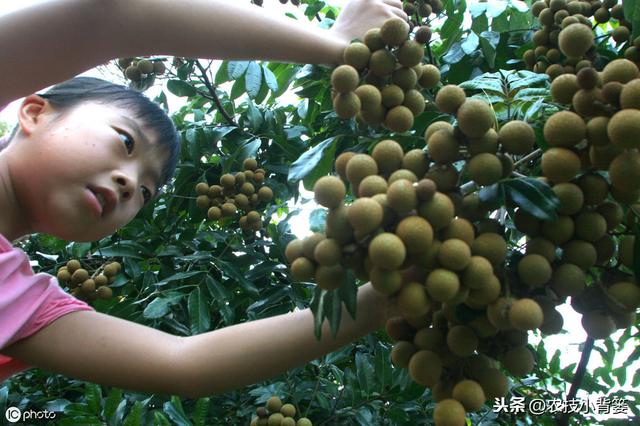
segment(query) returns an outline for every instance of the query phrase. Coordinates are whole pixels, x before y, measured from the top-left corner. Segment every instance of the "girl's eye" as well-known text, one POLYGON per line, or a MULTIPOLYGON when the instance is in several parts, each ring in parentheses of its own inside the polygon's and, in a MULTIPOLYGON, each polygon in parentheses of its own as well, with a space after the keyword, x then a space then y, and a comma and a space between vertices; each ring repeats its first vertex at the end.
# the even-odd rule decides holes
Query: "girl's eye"
POLYGON ((123 142, 124 143, 128 153, 129 153, 130 155, 134 148, 134 139, 127 133, 123 131, 119 130, 118 132, 123 142))

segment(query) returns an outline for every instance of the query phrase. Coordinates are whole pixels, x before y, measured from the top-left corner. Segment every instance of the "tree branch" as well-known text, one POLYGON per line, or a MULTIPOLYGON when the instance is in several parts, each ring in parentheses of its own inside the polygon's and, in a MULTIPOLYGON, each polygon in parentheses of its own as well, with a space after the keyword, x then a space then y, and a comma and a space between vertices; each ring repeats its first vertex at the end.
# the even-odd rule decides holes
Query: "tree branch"
MULTIPOLYGON (((594 346, 594 338, 588 337, 585 343, 577 369, 571 384, 570 390, 567 396, 567 401, 571 400, 575 398, 580 387, 585 374, 590 355, 594 346)), ((560 415, 556 422, 556 426, 568 426, 570 413, 568 412, 560 415)))
POLYGON ((212 99, 216 105, 218 110, 226 121, 230 125, 238 127, 238 125, 233 119, 226 111, 223 107, 219 98, 217 94, 216 89, 211 83, 207 75, 206 70, 202 66, 198 60, 196 60, 195 64, 200 71, 202 76, 203 82, 209 91, 212 99))

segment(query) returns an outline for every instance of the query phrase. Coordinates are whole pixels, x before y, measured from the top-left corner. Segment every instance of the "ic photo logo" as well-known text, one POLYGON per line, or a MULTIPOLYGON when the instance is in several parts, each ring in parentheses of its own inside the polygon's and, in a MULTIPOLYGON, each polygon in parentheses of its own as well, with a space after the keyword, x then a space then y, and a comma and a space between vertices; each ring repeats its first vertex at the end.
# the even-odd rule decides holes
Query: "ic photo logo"
POLYGON ((16 423, 22 420, 45 419, 55 419, 56 413, 51 411, 45 410, 38 411, 30 410, 23 412, 17 407, 8 407, 5 413, 6 420, 10 423, 16 423))
POLYGON ((13 423, 20 421, 22 414, 21 410, 19 408, 15 407, 8 407, 5 413, 5 417, 8 422, 13 423))

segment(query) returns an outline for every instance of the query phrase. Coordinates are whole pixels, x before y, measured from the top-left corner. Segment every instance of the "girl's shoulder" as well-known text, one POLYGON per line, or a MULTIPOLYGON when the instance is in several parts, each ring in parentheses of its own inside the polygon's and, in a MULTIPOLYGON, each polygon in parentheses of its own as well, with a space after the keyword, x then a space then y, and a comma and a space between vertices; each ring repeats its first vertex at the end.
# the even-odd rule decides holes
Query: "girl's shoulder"
POLYGON ((0 350, 18 340, 28 337, 49 324, 64 314, 79 310, 94 310, 91 306, 67 293, 59 286, 56 278, 48 274, 42 273, 34 273, 27 256, 22 250, 13 246, 4 236, 0 235, 0 325, 0 350))

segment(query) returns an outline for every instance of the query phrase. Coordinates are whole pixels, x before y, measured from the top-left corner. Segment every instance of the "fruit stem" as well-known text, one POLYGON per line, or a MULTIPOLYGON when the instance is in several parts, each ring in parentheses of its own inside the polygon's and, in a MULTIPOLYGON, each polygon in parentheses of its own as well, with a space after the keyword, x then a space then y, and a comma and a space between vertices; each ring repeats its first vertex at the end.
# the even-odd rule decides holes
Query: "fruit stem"
POLYGON ((211 83, 207 75, 206 71, 203 67, 198 60, 193 61, 200 71, 201 72, 202 80, 209 92, 212 99, 216 105, 218 110, 223 117, 228 123, 230 125, 234 126, 239 127, 237 123, 236 124, 232 117, 231 118, 223 107, 221 102, 216 92, 215 87, 211 83))
POLYGON ((536 150, 515 162, 513 166, 514 170, 519 166, 522 164, 534 159, 542 154, 542 149, 536 149, 536 150))
MULTIPOLYGON (((576 396, 579 388, 586 372, 586 368, 594 345, 594 339, 590 337, 587 337, 582 352, 580 360, 575 373, 574 378, 572 381, 570 390, 567 396, 567 401, 573 400, 576 396)), ((557 420, 557 426, 568 426, 570 413, 568 412, 560 415, 557 420)))

